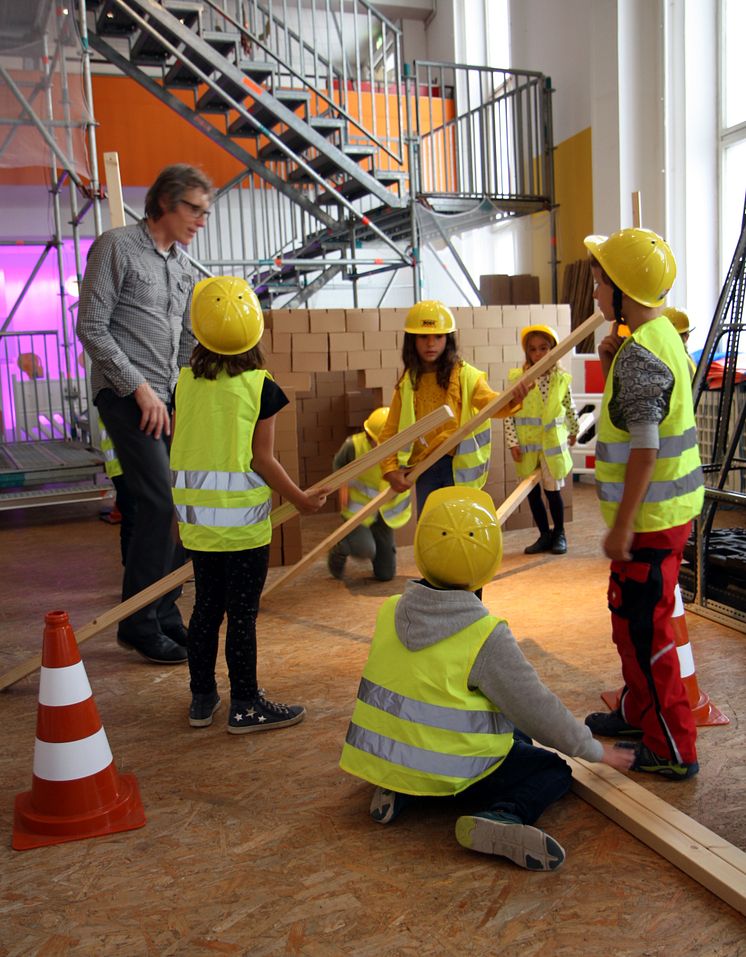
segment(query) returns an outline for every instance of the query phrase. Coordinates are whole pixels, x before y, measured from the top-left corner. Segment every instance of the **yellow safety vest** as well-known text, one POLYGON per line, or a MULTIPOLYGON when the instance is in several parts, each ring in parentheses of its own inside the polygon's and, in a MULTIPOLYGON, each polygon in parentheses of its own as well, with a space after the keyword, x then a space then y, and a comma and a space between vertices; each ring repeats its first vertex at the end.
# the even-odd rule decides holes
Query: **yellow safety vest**
MULTIPOLYGON (((346 520, 351 518, 379 494, 384 484, 380 463, 368 469, 348 483, 348 499, 347 504, 340 512, 346 520)), ((373 447, 365 432, 353 434, 352 439, 356 459, 371 451, 373 447)), ((374 522, 376 515, 370 515, 361 524, 369 526, 374 522)))
MULTIPOLYGON (((452 465, 455 484, 483 488, 489 471, 491 448, 491 423, 488 419, 472 433, 466 436, 454 450, 452 465)), ((459 428, 466 424, 478 411, 472 404, 472 396, 477 383, 486 374, 463 361, 459 375, 461 395, 461 412, 459 428)), ((411 516, 411 492, 404 492, 382 506, 380 515, 390 527, 397 528, 403 526, 411 516)), ((408 371, 399 384, 401 407, 399 432, 415 423, 414 391, 408 371)), ((407 466, 412 450, 411 444, 398 452, 398 462, 403 469, 407 466)))
POLYGON ((102 419, 99 416, 98 421, 100 434, 101 446, 101 450, 104 456, 105 473, 109 479, 123 475, 123 471, 113 442, 107 431, 102 419))
MULTIPOLYGON (((521 409, 513 417, 522 454, 522 461, 514 463, 519 477, 526 477, 535 471, 543 454, 550 472, 555 479, 564 479, 572 469, 572 460, 567 443, 566 411, 562 403, 569 390, 572 377, 566 372, 555 367, 550 374, 548 394, 545 403, 538 385, 531 389, 523 401, 521 409)), ((509 381, 517 381, 524 373, 524 369, 511 369, 509 373, 509 381)))
POLYGON ((170 454, 173 494, 182 542, 186 548, 201 551, 237 551, 266 545, 271 539, 272 491, 262 477, 252 470, 252 439, 259 412, 263 382, 270 374, 263 370, 252 370, 233 377, 222 371, 215 379, 195 378, 190 367, 180 371, 176 389, 176 424, 170 454))
POLYGON ((373 784, 402 793, 439 796, 454 795, 497 769, 513 745, 512 726, 484 694, 467 686, 468 677, 480 649, 501 619, 488 615, 451 636, 415 652, 406 648, 395 634, 395 610, 401 595, 386 599, 379 613, 374 635, 340 761, 340 768, 373 784))
POLYGON ((660 317, 643 324, 623 343, 613 360, 605 385, 595 451, 595 473, 597 492, 603 517, 609 528, 613 526, 623 491, 627 465, 630 453, 629 432, 617 428, 611 421, 608 407, 613 394, 614 371, 617 360, 629 341, 637 342, 666 364, 675 378, 668 414, 659 426, 660 444, 651 480, 634 522, 634 531, 648 532, 677 527, 700 514, 704 498, 703 476, 698 448, 688 363, 678 335, 666 317, 660 317))

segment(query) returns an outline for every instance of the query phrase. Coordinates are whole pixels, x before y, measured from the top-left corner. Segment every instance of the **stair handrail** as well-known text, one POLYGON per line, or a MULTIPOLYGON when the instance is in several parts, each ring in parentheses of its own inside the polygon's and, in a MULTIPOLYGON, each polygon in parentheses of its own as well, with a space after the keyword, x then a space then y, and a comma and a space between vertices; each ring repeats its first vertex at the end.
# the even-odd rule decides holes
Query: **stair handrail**
MULTIPOLYGON (((201 0, 223 18, 244 37, 260 48, 287 71, 298 79, 304 87, 308 89, 361 133, 369 141, 373 143, 400 165, 403 163, 403 150, 394 153, 376 134, 366 128, 349 113, 345 107, 339 104, 273 51, 258 37, 226 11, 219 7, 215 0, 201 0)), ((290 35, 301 47, 324 63, 328 70, 342 78, 342 90, 346 92, 344 75, 339 73, 331 62, 322 57, 272 11, 271 16, 275 24, 288 31, 290 35)), ((377 14, 400 38, 402 32, 364 0, 356 0, 377 14)), ((402 139, 401 106, 401 97, 399 97, 399 139, 402 139)), ((257 4, 258 8, 269 18, 270 12, 257 4)))
MULTIPOLYGON (((185 55, 184 50, 179 50, 165 38, 145 19, 129 7, 125 0, 114 0, 115 4, 129 15, 132 20, 157 40, 176 57, 187 64, 198 78, 207 85, 235 110, 285 153, 325 190, 329 190, 331 185, 304 160, 282 141, 280 137, 249 113, 244 106, 227 93, 185 55)), ((361 221, 364 225, 372 230, 385 245, 394 250, 399 258, 409 265, 409 258, 399 250, 395 243, 350 202, 343 194, 337 192, 337 201, 346 207, 353 217, 361 221)), ((148 0, 139 0, 146 5, 148 0)), ((193 39, 201 39, 195 35, 193 39)))

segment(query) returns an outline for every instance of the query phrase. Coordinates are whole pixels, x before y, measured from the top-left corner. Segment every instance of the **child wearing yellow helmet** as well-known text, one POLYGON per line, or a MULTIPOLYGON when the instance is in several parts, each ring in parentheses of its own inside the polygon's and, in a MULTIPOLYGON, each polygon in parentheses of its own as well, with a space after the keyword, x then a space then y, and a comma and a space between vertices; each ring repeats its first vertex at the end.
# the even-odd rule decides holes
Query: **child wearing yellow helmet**
MULTIPOLYGON (((541 470, 541 483, 534 486, 527 497, 534 521, 539 531, 539 538, 523 550, 527 554, 546 552, 565 555, 567 546, 564 524, 564 506, 561 491, 572 468, 572 459, 568 449, 576 443, 579 425, 571 390, 571 376, 557 364, 539 377, 525 399, 519 413, 505 419, 505 437, 519 476, 523 478, 531 474, 538 466, 541 470), (547 499, 554 527, 550 530, 547 512, 542 500, 542 488, 547 499)), ((559 341, 555 329, 542 325, 530 325, 521 330, 521 343, 525 356, 523 367, 509 370, 510 381, 518 379, 529 368, 550 352, 559 341)))
MULTIPOLYGON (((400 495, 381 509, 384 520, 395 527, 405 524, 411 515, 410 496, 412 482, 407 473, 498 395, 489 387, 484 373, 464 361, 458 354, 455 316, 443 302, 427 300, 416 304, 409 310, 405 320, 402 360, 404 370, 394 390, 388 418, 380 438, 381 443, 443 404, 449 405, 455 416, 446 424, 381 462, 384 477, 400 495)), ((435 489, 457 484, 480 488, 485 484, 489 468, 491 448, 491 426, 488 420, 465 438, 451 454, 445 454, 420 476, 416 483, 417 508, 420 513, 428 495, 435 489)), ((511 408, 502 409, 496 416, 502 418, 517 410, 528 389, 521 387, 511 408)))
POLYGON ((301 705, 283 705, 270 700, 257 683, 256 617, 269 563, 273 490, 304 512, 314 512, 325 503, 326 490, 301 491, 274 455, 275 416, 289 401, 264 367, 260 341, 264 326, 260 303, 246 280, 228 276, 205 279, 196 285, 192 303, 192 327, 198 343, 193 352, 190 367, 181 370, 175 393, 175 424, 170 456, 174 500, 182 543, 191 552, 195 579, 195 605, 188 628, 187 649, 192 697, 188 720, 192 727, 209 727, 220 704, 215 675, 219 628, 227 615, 225 650, 232 696, 227 731, 236 734, 289 726, 302 720, 306 711, 301 705))
MULTIPOLYGON (((342 579, 348 556, 365 559, 371 561, 374 577, 380 581, 389 581, 396 575, 396 553, 393 530, 377 513, 367 518, 331 549, 327 557, 327 565, 333 577, 342 579)), ((389 407, 381 407, 372 411, 363 424, 363 431, 348 437, 337 452, 333 460, 333 469, 337 471, 371 450, 378 444, 380 435, 389 413, 389 407)), ((340 509, 343 521, 350 519, 380 492, 383 480, 380 464, 370 468, 339 490, 340 509)))
POLYGON ((369 814, 378 824, 391 824, 405 807, 421 797, 439 797, 450 810, 455 796, 462 811, 455 824, 455 838, 465 848, 507 858, 527 870, 554 871, 564 862, 565 852, 555 839, 534 825, 545 809, 569 791, 571 770, 561 756, 532 744, 531 738, 568 754, 627 770, 634 759, 630 750, 601 744, 543 683, 525 658, 506 621, 489 614, 474 592, 491 581, 502 560, 502 533, 492 498, 483 491, 467 487, 447 487, 430 493, 416 527, 414 553, 422 579, 408 582, 404 594, 391 597, 381 606, 340 761, 342 769, 375 785, 369 814))
POLYGON ((698 773, 695 722, 682 680, 671 622, 680 565, 694 518, 701 512, 704 496, 703 475, 699 458, 689 370, 679 334, 661 309, 676 276, 676 260, 666 241, 649 229, 623 229, 607 237, 586 237, 595 285, 594 297, 613 329, 598 346, 606 384, 597 431, 595 478, 602 514, 609 530, 602 546, 611 563, 608 597, 614 642, 619 652, 625 685, 619 708, 609 713, 588 714, 586 722, 594 733, 610 735, 641 734, 633 768, 679 781, 698 773), (623 319, 631 332, 627 338, 618 337, 618 323, 623 319))

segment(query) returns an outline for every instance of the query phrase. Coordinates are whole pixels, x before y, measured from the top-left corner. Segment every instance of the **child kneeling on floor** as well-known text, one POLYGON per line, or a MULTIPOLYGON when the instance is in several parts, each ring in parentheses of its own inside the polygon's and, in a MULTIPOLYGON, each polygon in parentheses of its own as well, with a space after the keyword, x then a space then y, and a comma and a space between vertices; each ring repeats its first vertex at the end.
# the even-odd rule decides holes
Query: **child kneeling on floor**
POLYGON ((559 843, 534 825, 546 807, 563 796, 570 788, 571 770, 560 756, 532 744, 528 735, 567 754, 626 770, 634 760, 632 751, 600 743, 543 683, 522 653, 505 620, 492 616, 473 592, 491 580, 502 558, 502 533, 492 500, 485 492, 468 487, 448 487, 430 493, 415 532, 415 562, 424 579, 409 582, 403 595, 390 597, 381 608, 340 762, 342 769, 375 785, 370 811, 372 819, 386 825, 418 797, 431 796, 467 804, 469 812, 456 819, 455 837, 463 847, 505 857, 530 870, 556 870, 566 856, 559 843))

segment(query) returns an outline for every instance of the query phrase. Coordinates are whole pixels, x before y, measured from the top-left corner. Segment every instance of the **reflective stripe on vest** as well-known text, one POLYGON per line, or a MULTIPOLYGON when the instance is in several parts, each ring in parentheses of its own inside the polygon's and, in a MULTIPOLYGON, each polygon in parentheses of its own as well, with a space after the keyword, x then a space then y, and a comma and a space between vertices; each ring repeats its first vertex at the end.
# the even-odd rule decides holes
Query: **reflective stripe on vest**
MULTIPOLYGON (((538 467, 541 455, 543 455, 551 475, 556 479, 564 479, 572 469, 572 460, 567 442, 566 412, 562 403, 569 391, 571 375, 555 367, 550 374, 547 397, 545 401, 538 385, 531 389, 523 401, 521 409, 513 415, 516 431, 522 454, 521 461, 514 463, 518 477, 527 477, 538 467)), ((509 373, 509 381, 517 381, 524 373, 524 369, 511 369, 509 373)))
POLYGON ((346 771, 381 786, 408 794, 453 795, 495 770, 512 747, 512 726, 482 692, 467 688, 468 677, 479 650, 500 620, 487 615, 455 634, 414 653, 401 643, 395 632, 395 612, 400 596, 394 596, 382 605, 339 765, 346 771))
POLYGON ((264 380, 269 375, 263 370, 252 370, 233 377, 221 372, 215 380, 195 379, 191 369, 181 369, 176 391, 176 425, 171 448, 172 490, 182 541, 186 548, 201 551, 233 551, 257 547, 269 543, 272 534, 270 517, 273 493, 262 477, 251 469, 253 433, 258 417, 264 380))
POLYGON ((102 420, 99 416, 98 421, 101 445, 101 449, 104 459, 104 466, 106 475, 110 478, 121 476, 123 472, 114 444, 102 420))
MULTIPOLYGON (((341 509, 341 514, 346 520, 352 517, 361 510, 374 498, 380 493, 383 480, 380 464, 368 469, 348 483, 348 498, 347 505, 341 509)), ((364 432, 353 434, 352 440, 356 460, 373 448, 366 434, 364 432)), ((376 515, 371 515, 362 521, 361 525, 370 526, 375 521, 376 515)))
MULTIPOLYGON (((491 452, 491 423, 488 419, 465 437, 456 448, 452 458, 453 479, 456 484, 482 488, 486 482, 489 469, 491 452)), ((461 398, 460 429, 479 411, 472 406, 472 397, 477 383, 485 374, 463 361, 459 371, 461 398)), ((411 518, 411 492, 404 492, 381 507, 381 516, 388 525, 395 528, 403 526, 411 518)), ((399 432, 415 423, 414 392, 408 371, 400 382, 401 409, 399 432)), ((397 453, 400 467, 406 467, 414 447, 410 445, 397 453)))
POLYGON ((609 527, 613 527, 618 507, 623 494, 627 463, 630 455, 629 432, 616 427, 611 420, 608 407, 613 395, 615 365, 627 344, 632 341, 645 348, 663 362, 672 371, 674 382, 668 413, 659 426, 660 445, 649 485, 634 520, 633 531, 646 532, 676 527, 689 521, 700 513, 704 497, 703 477, 697 443, 688 364, 683 344, 667 318, 663 316, 642 324, 622 345, 614 358, 607 377, 595 449, 596 467, 596 487, 603 517, 609 527))

